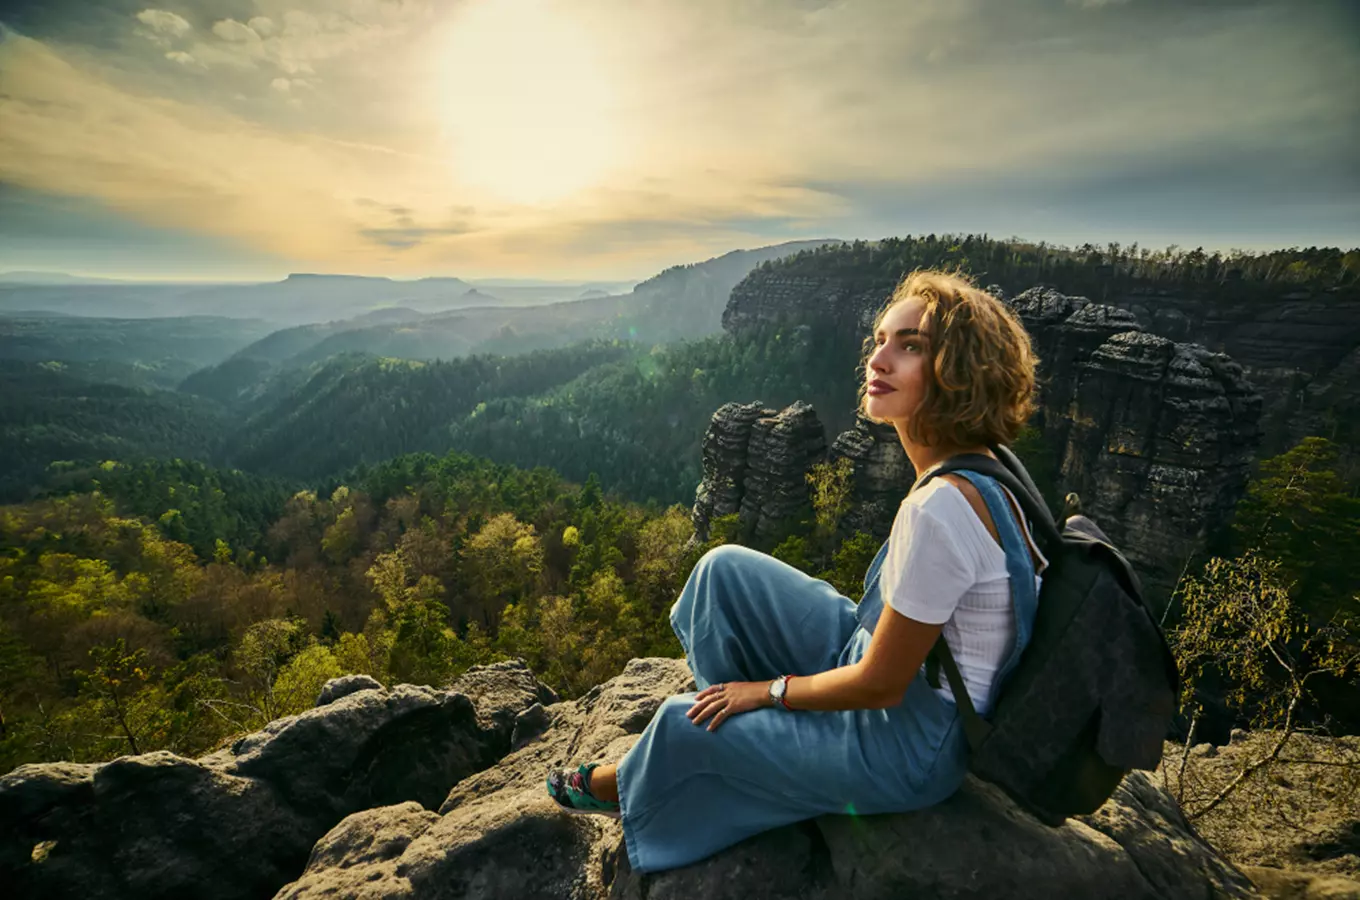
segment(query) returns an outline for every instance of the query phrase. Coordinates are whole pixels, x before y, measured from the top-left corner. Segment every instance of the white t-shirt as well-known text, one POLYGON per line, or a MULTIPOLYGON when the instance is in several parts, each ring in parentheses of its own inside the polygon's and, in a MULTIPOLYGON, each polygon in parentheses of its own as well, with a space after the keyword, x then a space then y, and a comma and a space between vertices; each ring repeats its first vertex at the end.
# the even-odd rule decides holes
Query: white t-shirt
MULTIPOLYGON (((936 477, 903 500, 894 521, 880 575, 880 589, 885 603, 904 616, 929 624, 944 624, 943 632, 975 708, 981 715, 991 711, 993 680, 1014 646, 1015 623, 1004 551, 991 535, 960 490, 943 477, 936 477)), ((952 701, 954 696, 942 670, 938 694, 952 701)), ((1026 537, 1039 559, 1039 571, 1047 564, 1034 544, 1026 522, 1026 537)), ((1043 579, 1036 574, 1035 590, 1043 579)))

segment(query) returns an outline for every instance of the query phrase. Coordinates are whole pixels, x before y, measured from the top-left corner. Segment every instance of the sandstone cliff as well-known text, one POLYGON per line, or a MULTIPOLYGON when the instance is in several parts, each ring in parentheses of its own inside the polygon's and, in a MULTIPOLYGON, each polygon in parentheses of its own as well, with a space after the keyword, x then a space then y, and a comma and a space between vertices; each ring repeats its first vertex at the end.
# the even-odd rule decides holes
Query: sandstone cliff
POLYGON ((1038 824, 993 787, 970 778, 957 795, 928 811, 869 817, 830 815, 758 835, 693 866, 645 876, 629 870, 617 821, 559 814, 545 795, 542 779, 550 767, 622 757, 665 698, 694 687, 682 659, 642 659, 576 701, 558 701, 519 663, 476 668, 443 691, 401 685, 387 690, 363 678, 346 680, 322 697, 324 704, 197 761, 160 752, 87 767, 58 763, 23 767, 0 779, 0 871, 11 897, 245 897, 574 898, 831 898, 835 897, 1182 898, 1257 896, 1250 882, 1188 828, 1172 801, 1142 773, 1131 774, 1101 811, 1054 829, 1038 824))
MULTIPOLYGON (((1041 359, 1040 408, 1035 421, 1058 465, 1058 486, 1051 503, 1072 490, 1082 496, 1086 509, 1130 556, 1156 595, 1165 596, 1190 557, 1205 550, 1209 537, 1227 521, 1243 491, 1261 439, 1262 399, 1239 364, 1220 352, 1154 335, 1131 310, 1034 287, 1008 300, 1028 329, 1041 359)), ((796 508, 790 497, 808 492, 801 473, 788 461, 806 458, 808 467, 820 461, 805 442, 797 452, 769 440, 753 446, 747 423, 779 418, 758 405, 728 404, 716 413, 705 440, 704 475, 694 513, 697 539, 707 539, 710 516, 739 510, 744 520, 769 521, 742 475, 773 446, 784 465, 764 477, 762 492, 781 497, 780 513, 796 508)), ((882 280, 784 279, 758 272, 734 289, 725 324, 736 330, 771 323, 803 323, 815 316, 820 326, 844 334, 843 353, 854 354, 850 340, 862 338, 891 284, 882 280)), ((896 507, 915 477, 892 429, 862 420, 833 440, 828 458, 849 457, 854 471, 852 506, 846 526, 884 539, 896 507)))
MULTIPOLYGON (((1262 453, 1279 454, 1307 434, 1321 434, 1344 444, 1360 439, 1360 372, 1354 357, 1360 345, 1360 288, 1303 288, 1285 283, 1251 283, 1235 280, 1167 288, 1123 278, 1095 277, 1088 271, 1054 271, 1049 282, 1058 293, 1087 296, 1099 304, 1130 312, 1150 332, 1177 342, 1194 342, 1238 360, 1249 380, 1264 394, 1267 431, 1262 453)), ((722 326, 732 333, 771 325, 804 323, 839 335, 847 352, 855 352, 869 322, 902 273, 888 263, 856 266, 833 253, 817 256, 815 270, 811 262, 756 270, 733 288, 722 326)), ((1033 284, 1000 284, 1002 291, 1017 295, 1033 284)))

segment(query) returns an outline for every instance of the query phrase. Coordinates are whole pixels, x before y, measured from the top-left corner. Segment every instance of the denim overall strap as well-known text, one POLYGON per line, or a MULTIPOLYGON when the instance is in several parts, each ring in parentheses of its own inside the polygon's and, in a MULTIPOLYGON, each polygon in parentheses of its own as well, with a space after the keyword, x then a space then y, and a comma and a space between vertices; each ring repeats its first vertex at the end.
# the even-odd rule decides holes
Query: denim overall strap
POLYGON ((856 610, 856 616, 859 626, 869 633, 873 633, 883 605, 881 594, 878 588, 882 565, 890 542, 885 540, 867 570, 863 583, 864 591, 856 610))
POLYGON ((1031 637, 1038 603, 1034 565, 1027 542, 1021 531, 1012 507, 1003 490, 993 478, 968 470, 957 470, 955 474, 965 477, 976 487, 986 503, 1005 553, 1006 568, 1009 578, 1016 625, 1015 642, 1007 659, 997 676, 999 683, 1004 681, 1018 662, 1031 637))

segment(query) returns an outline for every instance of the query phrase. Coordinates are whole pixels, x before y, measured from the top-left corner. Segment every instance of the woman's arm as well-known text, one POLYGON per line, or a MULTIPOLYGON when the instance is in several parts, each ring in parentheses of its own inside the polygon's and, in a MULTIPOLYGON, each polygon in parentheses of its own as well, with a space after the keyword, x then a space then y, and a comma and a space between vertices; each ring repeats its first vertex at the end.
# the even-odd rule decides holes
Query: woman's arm
MULTIPOLYGON (((789 681, 784 700, 795 710, 835 710, 888 708, 899 704, 943 626, 926 624, 908 618, 885 605, 864 657, 857 663, 808 676, 799 676, 789 681)), ((713 731, 733 715, 774 704, 768 693, 769 681, 712 684, 696 695, 695 703, 687 714, 696 725, 709 721, 708 730, 713 731)))
POLYGON ((796 710, 835 710, 887 708, 899 704, 942 630, 943 624, 931 625, 907 618, 885 604, 865 655, 857 663, 809 676, 798 676, 790 680, 785 696, 786 702, 796 710))

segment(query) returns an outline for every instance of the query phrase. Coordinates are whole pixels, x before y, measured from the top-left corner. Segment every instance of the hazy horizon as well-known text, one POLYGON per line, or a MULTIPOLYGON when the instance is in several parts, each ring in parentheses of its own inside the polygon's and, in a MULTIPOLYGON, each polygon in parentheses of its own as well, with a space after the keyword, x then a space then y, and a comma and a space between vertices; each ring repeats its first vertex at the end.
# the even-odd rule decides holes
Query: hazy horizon
POLYGON ((1360 245, 1360 9, 1347 0, 840 0, 643 0, 90 0, 0 0, 0 269, 141 281, 261 282, 303 272, 396 278, 533 279, 559 283, 642 280, 672 265, 794 240, 974 232, 1075 246, 1088 242, 1253 250, 1360 245))

